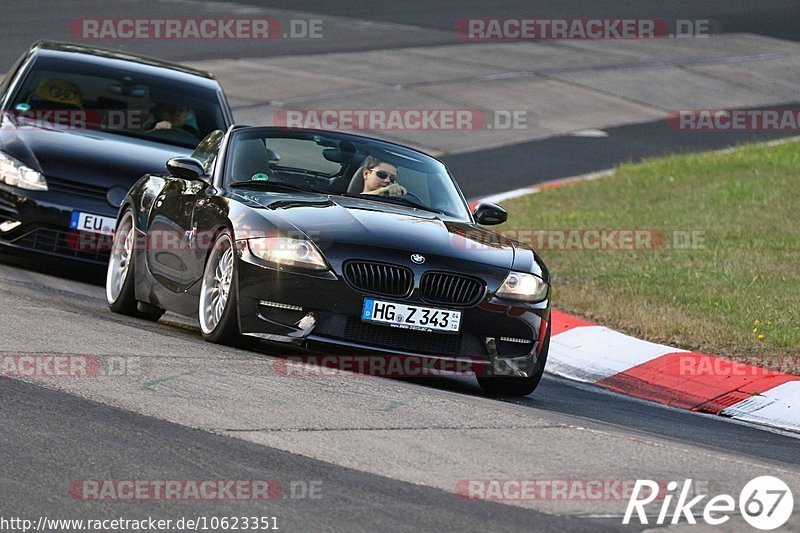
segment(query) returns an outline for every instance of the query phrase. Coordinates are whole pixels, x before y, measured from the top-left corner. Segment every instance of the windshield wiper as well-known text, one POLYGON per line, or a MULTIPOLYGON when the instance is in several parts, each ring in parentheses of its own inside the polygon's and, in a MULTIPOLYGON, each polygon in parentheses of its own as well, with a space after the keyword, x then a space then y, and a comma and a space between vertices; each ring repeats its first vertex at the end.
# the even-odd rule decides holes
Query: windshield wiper
POLYGON ((320 192, 310 188, 302 187, 282 182, 276 181, 243 180, 245 181, 236 181, 227 185, 228 188, 233 188, 255 186, 269 188, 274 188, 297 191, 308 192, 320 192))
POLYGON ((438 214, 446 215, 446 213, 407 199, 402 197, 396 197, 375 195, 344 193, 343 196, 357 198, 378 200, 383 202, 412 207, 438 214))
MULTIPOLYGON (((116 129, 112 130, 100 130, 108 133, 128 137, 147 140, 161 144, 166 144, 172 146, 178 146, 186 148, 195 148, 197 144, 185 141, 170 139, 157 138, 149 135, 145 132, 127 129, 116 129)), ((89 132, 94 130, 85 130, 89 132)))

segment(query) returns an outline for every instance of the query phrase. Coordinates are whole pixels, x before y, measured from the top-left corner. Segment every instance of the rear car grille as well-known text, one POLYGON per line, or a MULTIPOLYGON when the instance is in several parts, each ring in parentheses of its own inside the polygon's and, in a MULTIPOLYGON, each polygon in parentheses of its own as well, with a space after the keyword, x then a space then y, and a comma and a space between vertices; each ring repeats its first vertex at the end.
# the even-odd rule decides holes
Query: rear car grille
POLYGON ((348 340, 356 343, 411 353, 420 353, 434 355, 453 356, 457 355, 470 356, 487 356, 486 348, 478 336, 464 332, 457 334, 437 334, 370 324, 360 321, 357 317, 338 315, 334 315, 328 319, 320 322, 312 333, 316 335, 348 340))
POLYGON ((68 230, 64 231, 48 228, 38 228, 12 241, 12 244, 28 249, 49 253, 65 257, 80 259, 87 261, 107 264, 113 242, 113 236, 68 230))
POLYGON ((422 278, 420 286, 420 295, 425 302, 440 304, 464 306, 475 305, 483 295, 483 283, 476 279, 455 274, 439 272, 428 272, 422 278))
POLYGON ((413 286, 413 274, 410 269, 399 266, 380 263, 360 261, 350 261, 344 265, 344 272, 345 280, 354 288, 361 291, 385 296, 404 297, 411 293, 413 286))
POLYGON ((46 179, 49 190, 59 192, 105 201, 107 200, 108 189, 104 187, 80 182, 47 176, 46 179))
POLYGON ((16 207, 15 203, 3 195, 0 195, 0 209, 9 211, 16 212, 16 207))

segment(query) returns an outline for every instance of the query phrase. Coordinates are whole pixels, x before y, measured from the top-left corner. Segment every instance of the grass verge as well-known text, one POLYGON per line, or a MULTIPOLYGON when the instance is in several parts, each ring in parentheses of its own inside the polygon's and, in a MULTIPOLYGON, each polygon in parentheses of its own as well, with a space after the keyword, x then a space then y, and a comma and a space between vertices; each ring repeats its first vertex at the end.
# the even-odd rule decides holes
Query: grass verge
POLYGON ((505 202, 510 221, 500 232, 533 245, 545 259, 553 277, 553 307, 652 341, 717 355, 733 354, 756 363, 775 356, 800 355, 800 141, 776 145, 746 145, 731 151, 678 155, 618 166, 613 177, 551 189, 505 202))

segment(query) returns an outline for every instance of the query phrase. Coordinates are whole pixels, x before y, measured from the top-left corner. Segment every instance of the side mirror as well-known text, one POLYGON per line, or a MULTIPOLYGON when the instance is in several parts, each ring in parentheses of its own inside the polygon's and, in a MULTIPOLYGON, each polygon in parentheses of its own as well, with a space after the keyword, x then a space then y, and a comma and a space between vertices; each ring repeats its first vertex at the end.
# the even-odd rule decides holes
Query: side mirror
POLYGON ((189 157, 175 157, 166 162, 166 168, 171 175, 177 178, 191 180, 197 180, 208 181, 205 178, 205 171, 201 163, 196 159, 189 157))
POLYGON ((495 204, 489 203, 480 203, 474 208, 473 215, 477 223, 483 225, 496 225, 501 224, 507 221, 508 213, 501 207, 495 204))

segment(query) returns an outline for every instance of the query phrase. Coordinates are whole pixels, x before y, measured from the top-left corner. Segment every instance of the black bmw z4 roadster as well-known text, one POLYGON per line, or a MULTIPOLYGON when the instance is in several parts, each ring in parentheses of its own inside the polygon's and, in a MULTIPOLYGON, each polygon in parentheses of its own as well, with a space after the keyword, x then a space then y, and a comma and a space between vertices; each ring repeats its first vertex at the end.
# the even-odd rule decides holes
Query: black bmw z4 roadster
POLYGON ((492 394, 529 395, 540 382, 546 361, 550 335, 550 275, 542 260, 532 248, 482 227, 506 222, 507 214, 500 206, 480 202, 472 211, 444 165, 435 158, 403 146, 358 135, 316 130, 234 126, 208 134, 190 156, 168 160, 165 175, 147 174, 134 185, 121 203, 107 274, 106 295, 112 311, 157 321, 166 310, 199 318, 203 338, 214 343, 235 344, 248 337, 301 350, 471 361, 482 388, 492 394))

